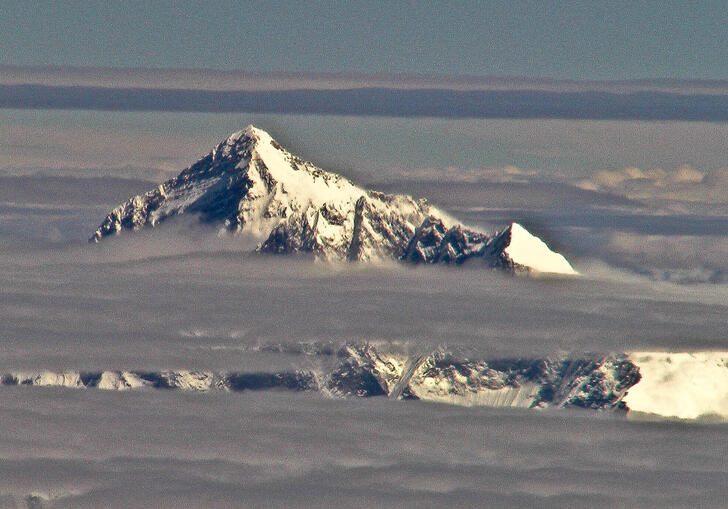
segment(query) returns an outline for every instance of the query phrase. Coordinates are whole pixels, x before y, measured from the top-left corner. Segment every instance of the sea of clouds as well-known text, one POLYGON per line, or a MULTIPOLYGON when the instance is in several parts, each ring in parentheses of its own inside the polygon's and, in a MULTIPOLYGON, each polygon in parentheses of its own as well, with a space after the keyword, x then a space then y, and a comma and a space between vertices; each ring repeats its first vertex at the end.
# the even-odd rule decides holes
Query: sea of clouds
MULTIPOLYGON (((715 143, 726 135, 723 124, 583 121, 449 120, 336 117, 163 114, 2 110, 0 126, 0 370, 190 369, 252 371, 300 367, 300 360, 262 352, 259 345, 304 342, 379 342, 421 352, 444 344, 470 354, 508 356, 640 350, 725 349, 726 286, 724 282, 727 224, 722 215, 725 154, 715 143), (491 231, 519 220, 574 262, 584 277, 566 280, 514 278, 472 267, 351 266, 250 254, 258 239, 221 235, 191 218, 91 245, 85 241, 111 208, 191 164, 223 137, 249 123, 261 124, 294 152, 370 186, 425 197, 467 223, 491 231)), ((633 422, 611 416, 443 406, 418 402, 330 400, 319 395, 260 393, 107 392, 20 386, 0 388, 0 506, 99 507, 247 506, 356 507, 469 505, 563 507, 724 507, 725 426, 719 423, 633 422)))

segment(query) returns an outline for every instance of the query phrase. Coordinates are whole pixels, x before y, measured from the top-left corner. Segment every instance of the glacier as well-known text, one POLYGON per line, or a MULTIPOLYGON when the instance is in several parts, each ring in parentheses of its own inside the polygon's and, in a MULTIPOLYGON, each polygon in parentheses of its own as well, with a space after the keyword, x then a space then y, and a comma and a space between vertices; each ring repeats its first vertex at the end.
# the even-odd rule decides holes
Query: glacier
POLYGON ((216 146, 204 157, 178 175, 142 195, 135 196, 109 213, 89 240, 94 243, 123 231, 154 227, 171 218, 185 214, 197 215, 202 222, 217 225, 223 231, 247 234, 258 240, 257 252, 274 254, 307 253, 326 260, 375 261, 394 259, 417 263, 461 264, 472 259, 479 259, 486 267, 503 269, 512 273, 531 272, 573 275, 578 274, 563 256, 550 250, 546 244, 516 222, 491 235, 468 228, 424 200, 400 194, 386 194, 360 187, 340 175, 325 171, 287 151, 266 132, 251 125, 231 135, 216 146))

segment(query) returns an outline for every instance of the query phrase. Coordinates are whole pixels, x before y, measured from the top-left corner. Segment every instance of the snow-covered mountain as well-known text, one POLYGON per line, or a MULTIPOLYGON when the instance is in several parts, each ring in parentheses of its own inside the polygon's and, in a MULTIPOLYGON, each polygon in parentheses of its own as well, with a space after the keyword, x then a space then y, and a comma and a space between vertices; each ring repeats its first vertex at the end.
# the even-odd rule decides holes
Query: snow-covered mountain
POLYGON ((240 391, 279 390, 318 392, 332 398, 367 397, 386 397, 399 400, 419 400, 466 406, 538 408, 579 408, 591 410, 629 412, 637 416, 656 416, 686 419, 728 419, 728 352, 636 352, 602 355, 586 354, 512 358, 471 356, 455 348, 416 352, 392 344, 306 343, 265 344, 250 347, 250 354, 282 355, 290 367, 285 370, 248 370, 243 363, 238 370, 222 372, 198 370, 88 370, 77 371, 25 370, 7 371, 0 375, 0 386, 62 387, 80 389, 123 390, 240 391))
POLYGON ((369 344, 317 345, 288 344, 263 346, 264 352, 324 358, 317 363, 305 358, 300 365, 319 364, 318 368, 292 369, 288 371, 253 372, 165 371, 89 371, 81 372, 21 371, 7 373, 0 378, 0 385, 59 386, 73 388, 94 388, 110 390, 153 388, 198 391, 218 390, 233 391, 280 389, 299 391, 319 391, 331 397, 366 397, 383 396, 395 399, 434 401, 465 406, 502 406, 532 408, 573 407, 601 410, 628 410, 622 401, 628 390, 640 380, 639 368, 624 355, 518 359, 470 359, 444 349, 417 354, 376 347, 369 344))
POLYGON ((262 130, 250 126, 225 139, 207 155, 175 177, 144 194, 133 197, 110 213, 90 238, 95 242, 122 231, 153 227, 170 218, 184 214, 195 214, 204 222, 216 224, 231 232, 245 232, 260 239, 258 251, 277 254, 304 252, 330 260, 371 261, 396 258, 416 263, 461 263, 472 258, 480 259, 485 265, 514 271, 533 271, 564 274, 577 274, 567 260, 561 255, 550 250, 544 243, 515 222, 493 236, 466 228, 443 212, 421 200, 404 195, 389 195, 361 188, 342 176, 325 171, 291 154, 262 130))

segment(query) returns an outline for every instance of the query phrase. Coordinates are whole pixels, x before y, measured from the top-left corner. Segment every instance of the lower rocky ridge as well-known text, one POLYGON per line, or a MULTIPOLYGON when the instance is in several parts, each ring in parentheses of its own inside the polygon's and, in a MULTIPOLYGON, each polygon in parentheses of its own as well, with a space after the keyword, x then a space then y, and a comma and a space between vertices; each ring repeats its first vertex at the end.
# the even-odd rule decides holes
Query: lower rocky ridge
POLYGON ((511 225, 491 237, 483 233, 474 231, 459 225, 455 225, 448 229, 442 220, 432 217, 427 217, 413 235, 403 253, 400 260, 416 264, 462 264, 471 259, 480 259, 487 267, 503 269, 510 273, 531 272, 529 267, 513 261, 505 251, 511 240, 511 225))
POLYGON ((421 355, 384 352, 371 345, 345 345, 339 348, 301 348, 301 354, 335 356, 334 368, 325 371, 297 370, 274 372, 222 372, 174 370, 154 371, 72 371, 62 372, 40 371, 20 371, 7 373, 0 378, 1 385, 52 386, 114 390, 145 389, 172 389, 192 391, 222 390, 235 392, 253 390, 280 389, 295 391, 318 391, 332 397, 370 397, 379 396, 405 400, 422 400, 469 406, 504 406, 529 408, 570 407, 598 410, 628 411, 623 399, 628 390, 640 381, 639 368, 623 354, 531 359, 479 359, 458 358, 454 353, 442 349, 421 355))

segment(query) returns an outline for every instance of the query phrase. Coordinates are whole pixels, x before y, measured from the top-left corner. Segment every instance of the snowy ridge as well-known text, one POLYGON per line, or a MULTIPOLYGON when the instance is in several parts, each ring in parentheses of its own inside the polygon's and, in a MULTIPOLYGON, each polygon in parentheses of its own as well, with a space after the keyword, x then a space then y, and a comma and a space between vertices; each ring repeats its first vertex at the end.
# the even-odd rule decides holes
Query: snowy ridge
POLYGON ((529 408, 572 407, 606 410, 612 409, 627 410, 622 401, 628 389, 639 381, 640 375, 635 365, 623 356, 586 356, 582 358, 470 360, 441 349, 424 355, 414 355, 382 350, 371 345, 347 345, 333 351, 327 346, 276 350, 283 353, 295 351, 303 355, 330 356, 336 361, 329 369, 321 370, 302 369, 278 372, 230 372, 190 371, 186 370, 77 372, 23 371, 7 373, 0 378, 0 385, 82 388, 94 388, 107 390, 174 389, 190 391, 208 391, 213 390, 236 391, 275 389, 299 391, 319 391, 330 397, 365 397, 382 396, 397 399, 434 401, 465 406, 513 406, 529 408))
POLYGON ((573 275, 575 271, 561 255, 553 252, 540 240, 515 223, 493 236, 465 228, 441 211, 420 200, 404 195, 389 195, 361 188, 339 175, 325 171, 289 153, 264 131, 250 126, 225 139, 207 155, 175 177, 144 194, 133 197, 110 212, 89 240, 95 242, 123 231, 156 226, 172 217, 185 214, 195 214, 203 222, 217 224, 225 231, 247 233, 261 240, 257 251, 276 254, 304 252, 329 260, 373 261, 395 258, 417 263, 461 263, 477 257, 487 266, 507 269, 512 272, 533 271, 573 275))
POLYGON ((391 347, 384 348, 368 344, 293 343, 262 345, 254 350, 299 357, 301 368, 285 371, 257 372, 215 372, 202 370, 118 371, 11 371, 0 377, 0 386, 64 387, 78 389, 127 390, 239 391, 262 390, 318 391, 331 398, 387 396, 392 399, 419 400, 466 406, 485 406, 535 408, 575 408, 628 411, 632 414, 684 419, 728 419, 728 352, 633 352, 628 354, 565 356, 550 358, 475 359, 444 349, 421 353, 406 353, 391 347), (311 357, 316 357, 318 368, 311 369, 311 357))
POLYGON ((296 391, 317 391, 334 398, 379 396, 394 399, 431 401, 455 405, 536 408, 575 408, 628 411, 636 414, 685 419, 728 418, 728 352, 634 352, 626 354, 566 356, 550 358, 505 358, 475 359, 444 349, 421 353, 406 353, 391 347, 379 347, 369 344, 293 343, 262 345, 254 350, 299 357, 301 368, 284 371, 256 372, 217 372, 201 370, 120 371, 12 371, 0 377, 0 386, 64 387, 78 389, 128 390, 241 391, 274 389, 296 391), (311 369, 311 357, 319 357, 318 368, 311 369))

